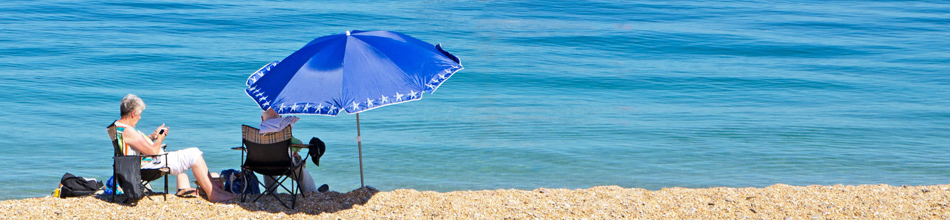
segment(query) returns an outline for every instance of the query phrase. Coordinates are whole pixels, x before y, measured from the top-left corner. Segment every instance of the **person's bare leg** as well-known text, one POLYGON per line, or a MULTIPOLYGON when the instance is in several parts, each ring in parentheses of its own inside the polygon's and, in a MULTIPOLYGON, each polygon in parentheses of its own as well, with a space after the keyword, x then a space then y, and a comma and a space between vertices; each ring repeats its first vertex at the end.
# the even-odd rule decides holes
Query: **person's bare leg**
POLYGON ((176 183, 177 185, 177 189, 186 189, 191 188, 189 178, 187 174, 185 173, 181 173, 177 176, 176 180, 177 179, 176 183))
POLYGON ((207 166, 203 158, 199 158, 191 168, 196 179, 198 183, 208 196, 208 200, 213 202, 217 202, 229 200, 235 198, 234 194, 229 193, 218 187, 213 185, 209 175, 207 166))

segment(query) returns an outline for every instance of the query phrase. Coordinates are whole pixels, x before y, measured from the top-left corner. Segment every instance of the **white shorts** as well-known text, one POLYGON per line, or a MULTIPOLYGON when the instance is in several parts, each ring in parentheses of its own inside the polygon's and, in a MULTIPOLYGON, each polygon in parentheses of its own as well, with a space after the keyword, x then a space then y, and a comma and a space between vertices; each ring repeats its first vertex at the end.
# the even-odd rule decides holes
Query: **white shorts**
POLYGON ((189 169, 201 158, 203 153, 197 148, 191 147, 193 148, 189 148, 176 151, 168 152, 167 159, 167 163, 170 170, 171 175, 177 175, 189 169))

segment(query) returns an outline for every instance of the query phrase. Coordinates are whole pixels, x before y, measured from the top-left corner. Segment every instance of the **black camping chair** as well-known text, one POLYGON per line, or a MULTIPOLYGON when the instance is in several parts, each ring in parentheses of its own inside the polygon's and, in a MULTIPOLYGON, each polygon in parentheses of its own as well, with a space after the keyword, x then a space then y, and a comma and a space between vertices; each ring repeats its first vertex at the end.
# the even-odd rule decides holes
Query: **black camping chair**
MULTIPOLYGON (((308 145, 295 144, 291 144, 292 134, 290 126, 278 132, 265 134, 260 134, 259 129, 246 125, 242 125, 242 130, 243 142, 242 147, 231 148, 238 150, 242 150, 241 166, 243 175, 248 176, 257 173, 265 176, 265 178, 270 178, 276 183, 265 189, 253 202, 255 202, 265 194, 269 194, 279 201, 284 206, 291 209, 295 208, 295 204, 299 189, 293 182, 300 182, 302 174, 305 170, 299 168, 304 165, 309 155, 305 157, 297 163, 294 163, 292 158, 288 152, 290 147, 308 148, 308 145), (275 194, 278 185, 291 194, 291 205, 289 206, 275 194), (289 179, 292 180, 290 189, 283 185, 283 182, 289 179)), ((242 202, 244 202, 247 196, 247 191, 242 191, 242 202)), ((258 183, 263 186, 264 180, 258 183)), ((303 193, 298 194, 305 197, 303 193)))
MULTIPOLYGON (((167 201, 168 183, 167 175, 171 172, 167 165, 167 153, 163 153, 158 155, 125 155, 125 151, 118 142, 122 141, 123 135, 117 132, 117 128, 113 122, 106 128, 112 140, 114 155, 112 191, 112 201, 115 201, 115 196, 118 190, 116 186, 119 181, 120 177, 126 177, 130 180, 135 180, 135 176, 128 176, 127 171, 133 167, 140 170, 137 174, 139 175, 140 186, 130 185, 131 187, 124 186, 125 191, 136 191, 140 187, 144 189, 144 196, 151 200, 150 194, 163 194, 163 199, 167 201), (166 162, 165 166, 158 168, 141 168, 140 160, 145 157, 165 157, 166 162), (155 192, 149 187, 147 187, 149 183, 163 177, 164 177, 164 192, 155 192)), ((132 192, 130 196, 135 197, 136 192, 132 192)), ((163 145, 163 149, 167 146, 163 145)), ((126 192, 128 195, 130 192, 126 192)))

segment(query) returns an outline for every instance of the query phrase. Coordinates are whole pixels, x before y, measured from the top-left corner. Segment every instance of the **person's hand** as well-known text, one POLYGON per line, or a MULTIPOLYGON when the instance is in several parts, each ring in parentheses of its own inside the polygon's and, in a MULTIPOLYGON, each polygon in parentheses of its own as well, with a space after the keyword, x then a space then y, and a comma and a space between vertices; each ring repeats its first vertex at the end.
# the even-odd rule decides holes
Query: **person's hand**
POLYGON ((165 128, 165 124, 163 123, 161 126, 157 127, 154 133, 154 134, 158 134, 160 131, 161 130, 165 128))
POLYGON ((160 137, 160 136, 163 137, 168 135, 169 131, 169 127, 166 127, 164 123, 162 125, 157 128, 153 134, 153 137, 156 139, 160 137), (161 131, 164 130, 164 132, 161 131))

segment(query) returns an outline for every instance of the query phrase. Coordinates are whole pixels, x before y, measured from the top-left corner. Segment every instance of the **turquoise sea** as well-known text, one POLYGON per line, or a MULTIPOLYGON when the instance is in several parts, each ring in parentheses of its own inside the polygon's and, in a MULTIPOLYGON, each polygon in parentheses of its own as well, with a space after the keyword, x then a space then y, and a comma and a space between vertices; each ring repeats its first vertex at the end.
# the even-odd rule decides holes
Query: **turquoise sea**
MULTIPOLYGON (((909 185, 947 184, 950 180, 950 3, 943 1, 461 1, 230 1, 150 0, 132 2, 57 0, 39 1, 7 0, 0 2, 0 170, 0 200, 50 195, 65 172, 105 180, 111 175, 111 144, 104 127, 119 116, 118 101, 129 92, 141 96, 148 105, 138 126, 147 131, 164 123, 170 127, 169 150, 200 147, 213 172, 238 167, 241 153, 228 149, 241 144, 240 125, 259 123, 259 109, 244 92, 245 78, 263 65, 283 58, 316 37, 354 30, 394 30, 443 47, 461 58, 464 67, 437 91, 420 100, 360 113, 366 184, 385 191, 402 188, 441 191, 496 189, 585 188, 603 185, 655 189, 670 187, 762 187, 780 183, 793 185, 874 184, 909 185)), ((331 190, 346 192, 360 187, 355 116, 346 114, 335 117, 302 115, 293 132, 299 137, 319 136, 329 147, 319 166, 307 166, 318 184, 329 183, 331 190)))

